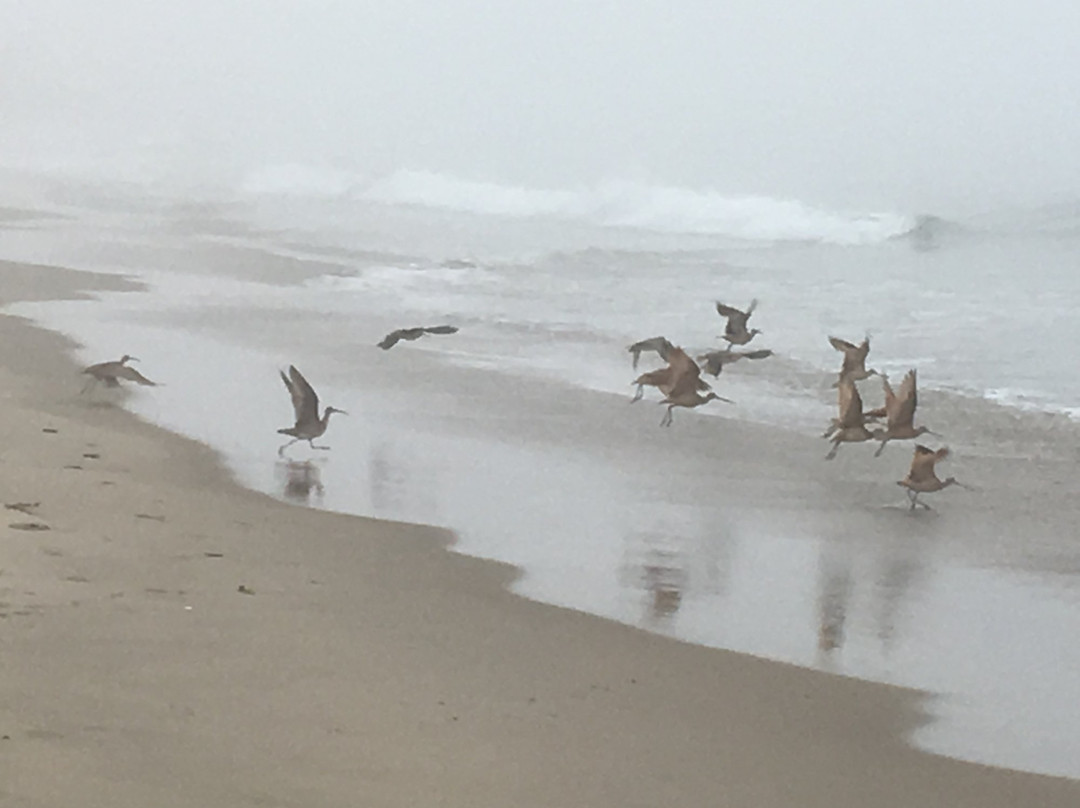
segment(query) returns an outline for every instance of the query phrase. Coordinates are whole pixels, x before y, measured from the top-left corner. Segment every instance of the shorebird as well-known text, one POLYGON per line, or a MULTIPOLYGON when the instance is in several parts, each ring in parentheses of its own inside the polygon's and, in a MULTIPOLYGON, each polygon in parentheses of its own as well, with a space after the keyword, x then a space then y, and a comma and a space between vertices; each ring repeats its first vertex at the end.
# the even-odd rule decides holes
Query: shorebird
POLYGON ((823 437, 831 437, 833 444, 825 459, 833 459, 837 454, 840 444, 844 442, 861 442, 879 437, 880 433, 871 433, 866 427, 866 420, 869 416, 863 412, 863 404, 855 383, 849 380, 842 380, 839 384, 838 402, 839 406, 839 417, 835 419, 831 428, 823 437))
POLYGON ((641 352, 654 351, 665 361, 667 361, 670 353, 674 347, 671 342, 662 336, 659 336, 640 341, 626 348, 632 355, 632 365, 635 370, 638 366, 641 352))
POLYGON ((736 351, 729 348, 724 350, 709 352, 699 356, 697 360, 704 363, 703 371, 717 378, 723 367, 743 359, 755 360, 765 358, 773 355, 773 351, 768 349, 749 351, 736 351))
POLYGON ((669 363, 666 367, 643 374, 631 383, 637 385, 637 390, 631 403, 641 400, 645 385, 657 387, 666 396, 685 379, 693 379, 685 384, 690 390, 707 391, 712 388, 700 377, 700 370, 696 363, 680 348, 668 344, 669 348, 666 352, 666 357, 669 363))
POLYGON ((762 332, 757 329, 747 330, 747 322, 757 306, 758 301, 754 298, 745 312, 724 304, 717 301, 715 305, 719 315, 726 318, 727 322, 723 338, 733 345, 744 345, 750 342, 755 335, 762 332))
POLYGON ((325 433, 332 413, 348 414, 344 411, 327 405, 321 418, 318 413, 319 400, 317 394, 295 366, 290 365, 288 377, 282 370, 280 375, 291 397, 295 413, 296 421, 294 427, 278 429, 277 433, 292 436, 294 439, 279 447, 278 454, 282 455, 285 448, 300 440, 307 440, 312 449, 329 450, 329 446, 316 446, 312 441, 325 433))
POLYGON ((438 326, 405 328, 396 330, 388 334, 378 343, 378 347, 387 350, 391 348, 401 340, 412 341, 418 339, 426 334, 452 334, 458 331, 457 327, 449 325, 442 325, 438 326))
POLYGON ((673 418, 673 411, 674 407, 694 408, 714 400, 718 400, 728 403, 735 403, 730 400, 722 397, 713 392, 709 392, 704 396, 691 387, 673 389, 661 403, 668 407, 660 425, 666 427, 671 425, 673 418))
POLYGON ((128 361, 139 361, 137 357, 125 354, 120 360, 100 363, 86 367, 82 372, 91 376, 80 393, 85 393, 95 387, 98 382, 103 382, 108 388, 115 388, 120 386, 120 378, 146 386, 157 386, 155 382, 151 381, 136 370, 128 365, 128 361))
MULTIPOLYGON (((633 381, 638 386, 631 403, 638 401, 643 397, 644 386, 654 386, 667 396, 678 379, 671 365, 663 368, 643 374, 633 381)), ((707 391, 711 389, 710 385, 699 377, 695 384, 695 389, 702 391, 707 391)))
POLYGON ((965 486, 953 477, 949 477, 943 481, 936 476, 934 464, 949 457, 949 448, 944 448, 934 451, 922 445, 916 445, 911 466, 907 478, 896 483, 906 489, 910 505, 909 510, 915 510, 917 505, 929 510, 930 506, 917 500, 919 494, 939 491, 951 485, 965 486))
POLYGON ((924 426, 914 428, 913 421, 917 403, 916 372, 913 368, 905 376, 900 386, 898 393, 894 393, 886 375, 882 374, 882 379, 885 396, 885 407, 887 422, 885 430, 879 433, 881 443, 875 453, 875 457, 880 456, 889 440, 913 439, 925 434, 937 435, 924 426))
POLYGON ((857 346, 845 340, 830 336, 829 341, 834 349, 844 354, 844 358, 838 381, 832 386, 837 387, 842 380, 860 381, 872 375, 879 375, 877 370, 866 369, 865 362, 870 349, 869 336, 865 337, 863 342, 857 346))
POLYGON ((840 428, 875 422, 887 415, 885 407, 869 410, 863 410, 863 403, 854 382, 845 382, 844 385, 838 385, 838 417, 834 417, 829 428, 821 437, 830 439, 840 428), (849 383, 854 389, 854 396, 857 401, 857 414, 853 407, 852 392, 846 388, 849 383))
POLYGON ((718 395, 714 392, 709 392, 704 396, 699 392, 702 388, 709 389, 708 385, 700 379, 700 369, 693 359, 680 348, 676 348, 670 353, 669 366, 675 369, 675 379, 670 388, 662 391, 667 395, 661 404, 666 404, 668 408, 661 422, 661 426, 671 426, 674 407, 694 408, 713 400, 719 400, 729 403, 733 402, 718 395))

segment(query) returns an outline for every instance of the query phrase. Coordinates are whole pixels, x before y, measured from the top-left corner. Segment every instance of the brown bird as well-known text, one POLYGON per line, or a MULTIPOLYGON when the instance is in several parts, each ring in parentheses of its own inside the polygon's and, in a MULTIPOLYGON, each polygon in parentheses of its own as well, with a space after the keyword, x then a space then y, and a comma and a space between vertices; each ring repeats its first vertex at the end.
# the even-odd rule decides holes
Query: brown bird
POLYGON ((644 385, 655 386, 666 396, 685 378, 693 380, 686 383, 690 389, 701 391, 707 391, 711 389, 710 385, 700 378, 700 370, 696 363, 682 349, 669 344, 669 348, 666 353, 669 364, 663 368, 643 374, 631 383, 637 385, 637 390, 631 403, 640 400, 643 394, 644 385))
POLYGON ((838 381, 832 386, 837 387, 840 381, 847 379, 858 381, 865 379, 872 375, 878 375, 878 371, 865 368, 865 362, 870 349, 869 337, 864 338, 864 341, 857 346, 845 340, 830 336, 828 338, 831 345, 838 351, 844 353, 844 358, 838 381))
POLYGON ((125 354, 120 360, 100 363, 86 367, 82 372, 91 376, 80 393, 85 393, 91 390, 99 382, 105 383, 106 387, 113 388, 119 387, 121 379, 132 381, 144 386, 157 386, 155 382, 150 380, 133 368, 126 364, 130 361, 139 361, 136 357, 125 354))
POLYGON ((833 425, 823 437, 832 439, 832 446, 825 459, 833 459, 837 454, 840 444, 844 442, 861 442, 879 437, 879 432, 871 433, 866 427, 868 415, 863 412, 863 404, 855 382, 848 380, 844 380, 839 383, 838 397, 839 417, 833 421, 833 425))
POLYGON ((391 348, 401 340, 413 341, 427 334, 452 334, 458 332, 459 328, 449 325, 441 325, 430 327, 419 327, 398 329, 388 334, 378 343, 378 347, 387 350, 391 348))
POLYGON ((329 446, 316 446, 312 441, 325 433, 332 413, 348 414, 344 411, 327 405, 321 418, 318 413, 319 399, 312 387, 295 367, 290 364, 288 377, 284 372, 280 372, 281 377, 291 396, 296 419, 294 427, 278 429, 277 433, 292 436, 294 439, 280 446, 277 454, 282 455, 285 448, 300 440, 307 440, 312 449, 329 450, 329 446))
POLYGON ((756 360, 768 357, 773 355, 773 351, 768 349, 749 351, 736 351, 729 348, 724 350, 709 352, 697 357, 698 361, 704 363, 703 371, 717 377, 725 366, 743 359, 756 360))
POLYGON ((638 366, 641 352, 654 351, 665 361, 667 361, 670 353, 674 348, 672 343, 662 336, 659 336, 640 341, 628 347, 628 351, 632 354, 632 365, 635 370, 638 366))
POLYGON ((757 329, 747 330, 747 322, 757 306, 758 301, 754 299, 745 312, 719 302, 715 304, 718 313, 727 320, 723 338, 733 345, 744 345, 750 342, 757 333, 764 333, 757 329))
MULTIPOLYGON (((845 419, 855 417, 853 413, 847 412, 852 403, 851 393, 846 388, 846 386, 838 386, 838 417, 832 418, 830 427, 821 437, 830 438, 836 431, 842 427, 845 419)), ((856 386, 855 391, 861 414, 861 424, 865 426, 866 424, 876 422, 880 419, 886 417, 886 408, 882 407, 871 410, 863 410, 861 397, 856 386)))
POLYGON ((906 488, 911 510, 915 509, 917 505, 929 510, 930 506, 917 500, 919 494, 939 491, 951 485, 965 486, 953 477, 949 477, 943 481, 936 476, 934 464, 949 457, 949 448, 942 448, 936 452, 922 445, 916 445, 912 462, 908 475, 905 479, 896 483, 901 486, 906 488))
POLYGON ((673 407, 693 408, 714 400, 719 400, 729 403, 733 402, 712 392, 702 396, 700 392, 702 385, 709 389, 700 377, 700 369, 693 359, 680 348, 676 348, 671 352, 669 360, 671 367, 676 368, 674 384, 666 391, 666 397, 661 403, 669 406, 660 426, 670 426, 673 416, 673 407))
POLYGON ((673 407, 693 408, 714 400, 719 400, 728 403, 735 403, 730 400, 719 396, 714 392, 710 392, 703 396, 692 388, 673 389, 660 404, 666 404, 668 408, 660 424, 665 427, 670 426, 673 418, 673 407))
POLYGON ((924 426, 914 428, 913 421, 917 403, 916 372, 913 368, 905 375, 897 394, 893 391, 886 375, 882 374, 882 379, 885 396, 885 409, 887 421, 885 430, 879 433, 881 443, 874 456, 880 456, 889 440, 913 439, 925 434, 937 435, 924 426))

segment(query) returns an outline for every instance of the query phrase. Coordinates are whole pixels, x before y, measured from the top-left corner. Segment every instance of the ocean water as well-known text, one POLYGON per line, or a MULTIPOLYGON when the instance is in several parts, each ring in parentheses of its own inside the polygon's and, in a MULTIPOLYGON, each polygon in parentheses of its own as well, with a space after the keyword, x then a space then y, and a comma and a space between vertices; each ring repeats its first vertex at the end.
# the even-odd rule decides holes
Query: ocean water
POLYGON ((1025 456, 1076 457, 1080 383, 1071 372, 1080 338, 1080 208, 1064 206, 949 220, 919 212, 826 210, 795 200, 729 197, 713 192, 618 183, 572 190, 512 188, 414 172, 369 179, 304 166, 275 166, 212 188, 25 177, 9 182, 0 222, 0 257, 131 274, 148 283, 149 293, 106 295, 102 301, 23 305, 13 309, 79 339, 86 363, 130 351, 142 357, 144 373, 170 386, 136 396, 129 405, 143 416, 216 446, 243 483, 307 505, 448 526, 460 536, 459 550, 520 565, 518 591, 694 641, 937 692, 936 720, 915 741, 944 754, 1080 777, 1080 713, 1061 704, 1080 704, 1073 676, 1080 654, 1060 638, 1080 631, 1080 583, 1071 551, 1054 572, 975 559, 951 542, 945 523, 926 519, 903 545, 820 533, 752 512, 733 517, 724 503, 686 495, 687 477, 662 475, 598 453, 512 438, 515 421, 414 375, 395 375, 390 363, 420 362, 480 379, 498 375, 521 397, 556 391, 630 397, 628 343, 661 334, 691 350, 721 346, 717 299, 740 307, 760 301, 750 324, 763 330, 750 347, 772 348, 774 357, 725 369, 715 387, 737 405, 677 414, 675 428, 723 415, 816 436, 836 405, 830 384, 841 359, 825 337, 872 338, 870 365, 897 378, 915 366, 921 388, 970 418, 951 431, 949 444, 964 458, 1025 456), (327 402, 351 411, 327 433, 336 450, 325 457, 278 460, 273 439, 291 414, 275 369, 291 362, 302 368, 327 402), (460 326, 459 334, 401 345, 385 355, 373 345, 391 327, 446 322, 460 326), (477 411, 491 421, 496 438, 477 426, 477 411), (1016 424, 1016 440, 987 423, 1016 424))

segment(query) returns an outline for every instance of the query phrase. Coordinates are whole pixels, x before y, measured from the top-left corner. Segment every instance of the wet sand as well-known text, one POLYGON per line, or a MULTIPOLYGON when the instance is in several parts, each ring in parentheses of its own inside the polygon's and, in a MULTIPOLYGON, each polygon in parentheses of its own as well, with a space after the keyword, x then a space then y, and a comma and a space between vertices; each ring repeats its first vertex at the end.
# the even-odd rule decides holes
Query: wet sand
MULTIPOLYGON (((904 737, 924 720, 922 694, 674 641, 586 614, 527 601, 507 592, 513 569, 447 552, 452 536, 436 529, 298 508, 236 486, 207 447, 145 424, 116 406, 93 406, 73 395, 80 383, 65 339, 0 315, 0 482, 4 503, 41 503, 24 511, 6 510, 0 549, 0 736, 0 804, 15 806, 431 805, 506 806, 948 806, 1076 805, 1080 783, 953 761, 910 748, 904 737)), ((70 294, 78 286, 117 286, 119 280, 0 265, 0 301, 70 294)), ((586 429, 567 400, 561 425, 586 429)))

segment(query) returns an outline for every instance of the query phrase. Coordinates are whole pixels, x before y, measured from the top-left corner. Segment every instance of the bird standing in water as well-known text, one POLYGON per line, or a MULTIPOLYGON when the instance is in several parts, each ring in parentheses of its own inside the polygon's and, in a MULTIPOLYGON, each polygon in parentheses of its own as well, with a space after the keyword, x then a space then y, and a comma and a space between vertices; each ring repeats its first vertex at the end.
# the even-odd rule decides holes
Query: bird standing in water
POLYGON ((905 479, 896 483, 901 486, 906 488, 910 506, 909 510, 914 511, 917 505, 929 510, 930 506, 917 500, 919 494, 939 491, 952 485, 964 486, 953 477, 949 477, 944 480, 939 479, 935 472, 935 464, 949 457, 949 448, 944 448, 934 451, 923 445, 916 445, 912 462, 909 472, 905 479))
POLYGON ((317 446, 312 441, 325 433, 332 413, 348 414, 344 411, 327 405, 321 418, 318 413, 319 401, 317 395, 311 386, 295 366, 290 365, 288 377, 284 372, 280 372, 281 377, 290 394, 294 408, 296 421, 294 427, 278 429, 278 433, 291 436, 294 438, 280 447, 277 454, 281 455, 287 447, 300 440, 307 440, 312 449, 329 450, 329 446, 317 446))

